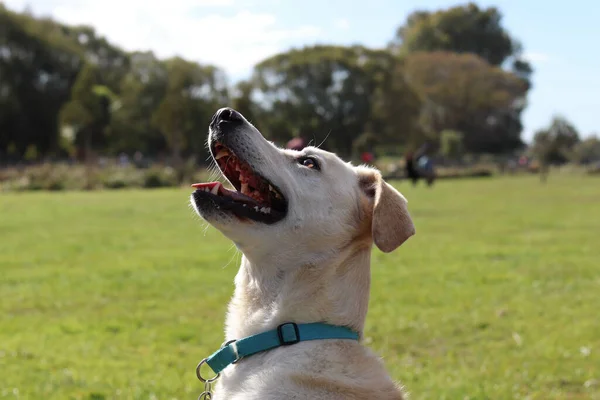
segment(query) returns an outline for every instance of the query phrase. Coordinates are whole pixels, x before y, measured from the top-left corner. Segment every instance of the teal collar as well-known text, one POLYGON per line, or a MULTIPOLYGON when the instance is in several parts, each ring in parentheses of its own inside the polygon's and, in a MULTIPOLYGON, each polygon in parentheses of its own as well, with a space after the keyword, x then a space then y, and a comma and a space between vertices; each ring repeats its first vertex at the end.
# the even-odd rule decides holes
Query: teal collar
POLYGON ((327 339, 344 339, 359 340, 359 334, 345 327, 319 323, 298 324, 290 322, 279 325, 276 329, 240 339, 227 342, 221 348, 206 359, 204 360, 211 368, 214 372, 218 374, 228 366, 235 363, 241 359, 248 356, 282 346, 286 346, 305 341, 327 339))

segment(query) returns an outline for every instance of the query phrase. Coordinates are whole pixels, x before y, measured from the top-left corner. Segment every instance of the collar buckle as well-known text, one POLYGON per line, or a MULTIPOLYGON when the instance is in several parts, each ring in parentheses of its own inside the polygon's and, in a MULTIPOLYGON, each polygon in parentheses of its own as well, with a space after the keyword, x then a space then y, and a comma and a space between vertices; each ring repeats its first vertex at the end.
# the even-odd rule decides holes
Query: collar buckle
POLYGON ((292 345, 300 342, 300 334, 298 324, 291 322, 281 324, 277 328, 277 333, 279 340, 280 345, 285 346, 292 345))

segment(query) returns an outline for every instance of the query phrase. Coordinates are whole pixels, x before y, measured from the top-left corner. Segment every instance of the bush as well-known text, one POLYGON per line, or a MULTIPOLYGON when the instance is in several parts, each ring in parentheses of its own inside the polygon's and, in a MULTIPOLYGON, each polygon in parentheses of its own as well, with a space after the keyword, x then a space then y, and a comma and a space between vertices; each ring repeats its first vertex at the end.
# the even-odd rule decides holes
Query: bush
MULTIPOLYGON (((88 167, 79 164, 57 163, 45 163, 39 165, 5 168, 0 170, 0 190, 5 191, 48 190, 54 191, 63 190, 86 190, 107 189, 175 187, 179 185, 178 173, 172 167, 155 165, 147 169, 140 169, 133 166, 119 166, 115 164, 110 164, 104 167, 88 167)), ((193 167, 189 164, 184 172, 183 183, 188 184, 208 180, 208 174, 204 168, 193 167)))
POLYGON ((596 163, 591 165, 587 168, 587 173, 591 175, 600 175, 600 161, 596 163))
POLYGON ((143 188, 153 188, 166 187, 177 186, 178 184, 176 171, 170 167, 153 167, 145 171, 143 183, 143 188))
POLYGON ((0 177, 3 183, 1 189, 6 190, 22 191, 26 190, 51 190, 53 191, 71 189, 82 189, 85 182, 85 177, 84 170, 80 167, 63 164, 55 164, 46 163, 23 168, 11 168, 3 171, 0 177))
POLYGON ((118 189, 125 188, 142 187, 143 183, 143 172, 131 166, 109 166, 102 171, 101 178, 102 187, 109 189, 118 189))

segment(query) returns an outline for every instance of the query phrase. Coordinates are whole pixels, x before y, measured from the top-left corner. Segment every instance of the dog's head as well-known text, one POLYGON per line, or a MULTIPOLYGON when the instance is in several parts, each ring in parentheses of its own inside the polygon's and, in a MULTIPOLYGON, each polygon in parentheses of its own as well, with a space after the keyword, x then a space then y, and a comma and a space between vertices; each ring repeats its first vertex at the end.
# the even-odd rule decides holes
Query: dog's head
POLYGON ((195 184, 196 191, 192 194, 192 203, 198 214, 232 240, 250 260, 271 256, 283 263, 313 263, 355 240, 374 242, 383 252, 393 251, 415 233, 414 226, 408 212, 406 199, 383 179, 377 170, 364 167, 356 167, 344 162, 334 154, 310 146, 300 151, 280 149, 270 142, 238 112, 229 108, 222 108, 214 115, 209 131, 209 144, 211 153, 223 174, 236 190, 229 190, 218 182, 195 184))

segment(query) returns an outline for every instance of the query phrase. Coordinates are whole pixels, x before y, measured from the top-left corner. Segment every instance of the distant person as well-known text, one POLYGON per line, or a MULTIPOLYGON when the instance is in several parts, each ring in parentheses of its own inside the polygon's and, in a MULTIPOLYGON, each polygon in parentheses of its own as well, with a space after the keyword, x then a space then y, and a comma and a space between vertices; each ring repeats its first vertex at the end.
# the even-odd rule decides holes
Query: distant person
POLYGON ((120 166, 125 167, 129 165, 129 158, 127 154, 123 152, 122 151, 119 155, 118 161, 120 166))
POLYGON ((286 148, 289 149, 300 151, 304 149, 307 145, 307 143, 305 139, 301 137, 296 137, 292 139, 286 144, 286 148))
POLYGON ((521 156, 519 159, 519 166, 522 167, 527 167, 527 166, 529 162, 528 158, 525 156, 521 156))
POLYGON ((407 178, 411 180, 414 186, 415 185, 416 185, 418 181, 419 177, 418 171, 417 171, 415 163, 415 157, 413 152, 411 151, 410 151, 406 154, 405 159, 405 167, 407 178))
POLYGON ((374 154, 372 152, 366 151, 361 154, 361 161, 366 164, 372 164, 375 158, 374 154))
POLYGON ((425 173, 425 175, 429 175, 430 171, 431 173, 433 169, 432 161, 428 156, 424 155, 419 158, 417 163, 418 165, 419 170, 425 173))
POLYGON ((510 174, 514 174, 517 170, 518 164, 514 159, 512 159, 507 162, 507 167, 508 171, 510 174))
POLYGON ((405 157, 405 166, 407 178, 410 179, 415 186, 421 178, 426 180, 428 187, 432 185, 435 179, 435 173, 432 159, 425 154, 428 147, 425 143, 420 149, 415 152, 409 151, 405 157))
POLYGON ((142 152, 138 150, 134 154, 133 160, 134 160, 135 165, 137 168, 141 168, 145 167, 145 162, 144 157, 142 152))

